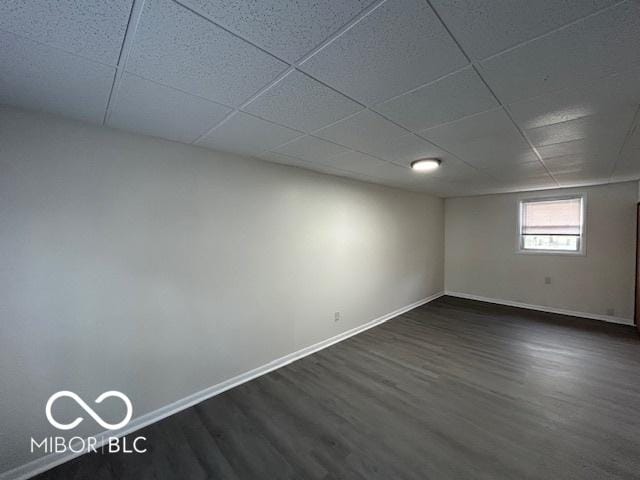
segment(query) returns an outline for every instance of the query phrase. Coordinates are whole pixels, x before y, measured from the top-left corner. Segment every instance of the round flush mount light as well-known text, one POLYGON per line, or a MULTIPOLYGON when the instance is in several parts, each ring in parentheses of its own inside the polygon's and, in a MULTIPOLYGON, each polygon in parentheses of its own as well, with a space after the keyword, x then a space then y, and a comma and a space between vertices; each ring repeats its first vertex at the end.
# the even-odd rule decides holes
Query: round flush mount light
POLYGON ((422 172, 432 171, 438 168, 441 164, 441 160, 436 158, 425 158, 416 160, 411 163, 411 169, 422 172))

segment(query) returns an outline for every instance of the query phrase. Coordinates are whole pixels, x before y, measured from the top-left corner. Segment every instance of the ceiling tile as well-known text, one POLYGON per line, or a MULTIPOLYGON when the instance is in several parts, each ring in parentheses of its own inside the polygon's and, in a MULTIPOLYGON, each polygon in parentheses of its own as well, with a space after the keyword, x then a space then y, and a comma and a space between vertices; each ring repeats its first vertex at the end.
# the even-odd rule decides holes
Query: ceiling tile
POLYGON ((436 171, 428 173, 425 177, 437 179, 441 179, 452 182, 471 182, 489 179, 490 176, 485 172, 467 164, 453 156, 443 157, 441 166, 436 171))
POLYGON ((453 151, 463 160, 479 168, 503 168, 518 163, 524 163, 536 161, 538 158, 528 145, 515 133, 510 137, 488 137, 472 139, 467 142, 463 143, 453 151))
POLYGON ((316 172, 344 177, 372 183, 385 184, 389 185, 389 183, 377 178, 358 172, 336 167, 329 162, 327 163, 313 162, 309 162, 296 158, 274 152, 263 152, 256 157, 275 163, 278 163, 307 169, 316 172))
MULTIPOLYGON (((478 175, 478 171, 448 153, 444 152, 418 136, 411 134, 389 140, 388 147, 388 156, 384 157, 379 157, 375 160, 383 159, 395 163, 399 166, 404 167, 402 170, 390 169, 386 165, 382 166, 378 161, 372 164, 379 166, 378 175, 381 170, 394 172, 398 176, 395 181, 411 182, 421 182, 424 178, 455 179, 468 178, 478 175), (422 174, 410 170, 410 164, 415 158, 434 157, 440 158, 443 162, 439 169, 428 174, 422 174)), ((344 161, 346 157, 351 161, 361 162, 373 158, 368 155, 350 151, 351 155, 339 156, 341 155, 324 156, 324 162, 336 166, 336 160, 341 162, 342 168, 346 168, 344 161)), ((293 155, 294 151, 287 151, 283 148, 278 151, 293 155)), ((371 175, 376 175, 373 171, 362 172, 371 175)), ((368 161, 366 165, 371 166, 372 162, 368 161)), ((292 144, 298 143, 296 139, 292 144)))
POLYGON ((445 152, 424 139, 414 134, 409 133, 398 137, 390 138, 377 148, 377 156, 382 159, 392 162, 408 165, 415 160, 422 158, 442 158, 449 155, 445 152))
MULTIPOLYGON (((365 155, 361 163, 357 162, 340 162, 328 160, 321 162, 309 162, 275 152, 263 152, 256 156, 266 161, 303 168, 317 172, 357 179, 367 182, 382 183, 381 179, 373 177, 364 173, 355 170, 362 169, 367 170, 373 167, 367 161, 367 156, 365 155), (346 169, 351 168, 352 170, 346 169)), ((369 161, 375 166, 380 160, 369 157, 369 161)), ((356 153, 349 150, 342 153, 356 153)))
POLYGON ((387 101, 375 107, 375 110, 413 131, 417 131, 497 107, 498 103, 471 66, 442 79, 387 101))
POLYGON ((640 104, 640 83, 638 79, 640 75, 640 69, 632 69, 632 70, 602 78, 583 85, 577 85, 548 94, 510 104, 508 107, 515 121, 524 129, 529 129, 576 119, 586 116, 608 112, 617 109, 640 104))
POLYGON ((238 106, 271 82, 287 68, 286 64, 220 28, 170 0, 147 0, 137 32, 134 46, 126 69, 139 75, 224 104, 238 106))
POLYGON ((538 159, 503 110, 500 109, 480 114, 426 130, 420 133, 421 136, 441 147, 446 149, 465 161, 479 168, 499 168, 517 163, 536 161, 538 159))
POLYGON ((534 145, 540 146, 588 138, 599 139, 607 139, 618 142, 618 146, 621 146, 634 115, 635 107, 627 107, 616 111, 595 115, 591 115, 572 120, 544 126, 526 130, 526 134, 534 145))
POLYGON ((593 171, 597 171, 601 174, 604 172, 610 172, 615 159, 615 157, 594 156, 588 154, 584 155, 577 154, 575 155, 568 155, 548 158, 544 160, 546 166, 553 175, 578 172, 593 171))
POLYGON ((286 155, 271 151, 265 151, 255 155, 255 157, 269 162, 292 166, 295 166, 312 170, 314 170, 314 164, 312 164, 303 160, 286 155))
POLYGON ((640 179, 640 148, 638 149, 625 149, 617 163, 615 164, 615 168, 613 171, 611 179, 619 181, 621 180, 640 179))
POLYGON ((328 158, 347 151, 348 149, 330 142, 311 136, 305 136, 294 140, 281 147, 275 149, 275 152, 298 158, 310 162, 321 162, 328 158))
POLYGON ((618 137, 603 138, 601 136, 594 138, 592 137, 535 147, 543 159, 571 155, 584 155, 588 154, 594 156, 598 156, 614 158, 618 153, 621 145, 618 137))
POLYGON ((637 116, 634 120, 635 124, 634 123, 633 129, 630 133, 629 137, 626 141, 624 145, 624 150, 627 151, 636 150, 640 150, 640 105, 638 111, 637 116))
POLYGON ((425 190, 431 193, 445 197, 458 196, 479 195, 481 194, 495 192, 498 187, 497 181, 488 176, 477 175, 472 179, 453 180, 430 179, 426 178, 420 183, 425 186, 425 190))
MULTIPOLYGON (((608 0, 498 0, 385 0, 327 44, 323 42, 373 4, 371 0, 263 0, 256 2, 209 0, 146 0, 125 71, 113 95, 108 125, 188 143, 200 138, 199 145, 352 178, 447 196, 546 188, 558 185, 575 185, 615 179, 640 178, 640 133, 633 133, 619 154, 640 98, 640 2, 608 0), (477 62, 478 69, 544 159, 544 166, 449 35, 449 30, 477 62), (408 168, 412 160, 434 156, 444 161, 438 170, 422 175, 408 168), (324 44, 296 70, 288 65, 324 44), (245 112, 230 112, 243 104, 245 112)), ((73 2, 25 0, 0 4, 0 103, 57 113, 96 123, 102 123, 115 73, 109 65, 118 60, 133 0, 73 2)))
POLYGON ((326 165, 366 175, 382 180, 383 179, 395 182, 400 181, 405 181, 414 179, 417 174, 410 169, 386 162, 362 153, 351 151, 334 156, 322 162, 326 165))
POLYGON ((299 71, 293 71, 250 103, 244 110, 266 119, 297 129, 310 132, 346 117, 362 109, 362 106, 339 93, 312 79, 299 71))
POLYGON ((607 183, 610 179, 611 167, 608 165, 597 165, 593 166, 589 166, 582 169, 564 173, 553 173, 560 186, 565 187, 584 185, 607 183))
POLYGON ((548 180, 549 174, 544 165, 539 160, 529 162, 517 163, 499 168, 490 168, 484 171, 491 176, 499 180, 541 179, 548 180))
POLYGON ((578 22, 533 41, 481 62, 480 68, 482 74, 502 102, 508 103, 566 87, 572 87, 640 65, 640 2, 633 1, 624 3, 578 22))
POLYGON ((390 139, 385 143, 385 148, 378 149, 377 157, 406 167, 410 167, 411 163, 416 160, 422 158, 439 158, 442 162, 441 166, 436 170, 427 174, 420 174, 420 178, 427 178, 467 179, 478 175, 478 170, 466 164, 451 154, 439 148, 422 138, 414 134, 409 134, 401 137, 390 139))
POLYGON ((112 110, 109 118, 108 125, 115 127, 186 143, 191 143, 219 122, 231 112, 230 108, 179 91, 141 78, 131 74, 125 73, 119 88, 112 100, 112 110))
POLYGON ((44 1, 40 0, 26 0, 12 1, 0 1, 0 30, 11 32, 33 40, 57 47, 69 52, 79 54, 104 63, 116 65, 123 42, 133 0, 85 0, 80 2, 73 0, 44 1))
POLYGON ((616 159, 615 168, 612 173, 612 176, 620 177, 623 176, 629 178, 640 178, 640 105, 633 123, 629 130, 628 136, 623 143, 620 153, 616 159))
POLYGON ((410 186, 409 189, 428 193, 440 197, 448 197, 456 194, 460 194, 461 189, 457 186, 441 180, 437 181, 429 180, 424 179, 410 186))
POLYGON ((302 133, 252 116, 244 113, 238 112, 199 141, 196 144, 218 150, 247 155, 254 155, 266 150, 272 149, 303 134, 302 133))
POLYGON ((0 103, 36 110, 41 110, 95 123, 102 123, 115 73, 115 69, 101 64, 95 63, 57 49, 19 37, 10 33, 0 32, 0 103))
POLYGON ((262 0, 258 2, 219 0, 184 0, 184 3, 190 5, 209 18, 272 53, 290 62, 294 62, 309 52, 368 6, 372 0, 342 0, 338 2, 309 0, 262 0))
POLYGON ((474 59, 482 59, 525 41, 539 36, 594 12, 609 5, 615 4, 616 0, 500 0, 432 0, 432 4, 467 53, 474 59))
POLYGON ((434 80, 462 67, 467 61, 425 0, 389 0, 302 64, 301 68, 312 75, 364 104, 373 105, 434 80))
POLYGON ((517 179, 500 180, 496 180, 497 186, 492 188, 490 193, 497 192, 514 192, 532 190, 543 189, 558 188, 558 183, 550 175, 545 177, 538 177, 517 179))
POLYGON ((321 163, 317 161, 309 162, 274 152, 264 152, 256 156, 268 161, 296 166, 324 173, 345 176, 365 181, 422 191, 441 196, 447 196, 476 193, 483 189, 489 189, 490 185, 495 183, 489 176, 466 165, 454 158, 453 162, 444 162, 442 167, 435 172, 427 173, 415 172, 409 169, 387 163, 373 157, 353 151, 346 152, 326 158, 321 163), (446 174, 442 175, 445 170, 446 174))
POLYGON ((379 151, 387 150, 387 142, 391 139, 405 135, 407 132, 403 129, 388 121, 376 113, 369 110, 365 110, 348 118, 315 132, 315 135, 353 149, 374 155, 379 151))
POLYGON ((494 110, 482 113, 454 121, 447 124, 434 127, 422 131, 420 135, 428 137, 436 135, 443 143, 456 142, 460 140, 465 140, 490 136, 510 135, 516 130, 512 122, 502 109, 500 108, 494 110))

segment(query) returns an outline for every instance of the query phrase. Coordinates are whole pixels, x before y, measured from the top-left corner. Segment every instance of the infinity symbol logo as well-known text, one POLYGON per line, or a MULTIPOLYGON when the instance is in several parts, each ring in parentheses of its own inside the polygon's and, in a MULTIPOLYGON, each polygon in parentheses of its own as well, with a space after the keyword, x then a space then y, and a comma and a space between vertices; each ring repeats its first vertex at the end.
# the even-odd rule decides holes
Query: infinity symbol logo
POLYGON ((124 394, 118 391, 106 391, 96 398, 95 403, 100 403, 105 399, 111 397, 116 397, 121 399, 125 404, 127 411, 126 415, 121 422, 114 424, 107 423, 86 403, 76 394, 70 391, 59 391, 51 396, 46 403, 46 416, 49 422, 55 427, 61 430, 69 430, 74 428, 83 421, 83 417, 78 417, 69 424, 61 424, 54 419, 51 412, 52 404, 59 398, 64 397, 68 397, 74 400, 81 407, 101 426, 106 429, 112 430, 116 430, 125 426, 131 419, 133 411, 132 404, 129 398, 124 394))

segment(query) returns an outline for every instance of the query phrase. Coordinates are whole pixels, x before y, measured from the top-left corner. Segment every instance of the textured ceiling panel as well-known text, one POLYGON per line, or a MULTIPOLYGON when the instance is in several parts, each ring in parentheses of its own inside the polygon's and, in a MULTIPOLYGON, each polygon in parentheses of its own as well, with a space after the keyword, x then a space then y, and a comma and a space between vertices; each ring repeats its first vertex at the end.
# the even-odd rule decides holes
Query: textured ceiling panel
POLYGON ((624 72, 618 73, 583 84, 579 84, 547 94, 510 104, 508 107, 515 121, 524 129, 529 129, 576 119, 590 115, 600 114, 627 107, 632 107, 640 103, 640 69, 635 68, 624 72))
POLYGON ((466 162, 479 168, 502 168, 514 164, 535 161, 537 157, 509 119, 507 115, 501 110, 494 110, 463 119, 452 123, 426 130, 421 133, 422 136, 453 153, 466 162))
POLYGON ((171 0, 51 1, 0 1, 0 103, 49 112, 132 131, 358 179, 449 196, 564 186, 640 178, 640 0, 589 0, 319 0, 171 0), (412 160, 434 156, 444 161, 438 170, 422 175, 408 168, 412 160))
POLYGON ((560 174, 572 173, 586 171, 591 171, 610 172, 613 165, 613 158, 609 157, 602 157, 578 154, 546 158, 545 163, 546 167, 552 175, 556 176, 560 174))
POLYGON ((305 136, 296 139, 276 149, 275 152, 300 159, 311 163, 316 162, 322 162, 327 159, 338 154, 348 151, 348 149, 339 145, 311 136, 305 136))
POLYGON ((129 74, 125 74, 116 97, 112 102, 112 110, 108 122, 110 126, 187 143, 191 143, 218 123, 231 112, 230 108, 175 90, 129 74))
POLYGON ((441 77, 465 65, 467 61, 425 0, 389 0, 304 63, 302 69, 366 105, 372 105, 441 77))
POLYGON ((405 182, 412 183, 418 179, 409 168, 398 166, 381 160, 359 152, 349 151, 330 158, 322 163, 338 168, 364 174, 371 177, 381 180, 386 180, 392 183, 405 182))
POLYGON ((127 65, 128 70, 139 75, 227 105, 239 105, 270 83, 287 68, 286 64, 220 28, 170 0, 147 0, 135 39, 135 44, 127 65))
POLYGON ((498 104, 491 93, 472 68, 468 67, 437 81, 387 101, 375 107, 375 110, 396 122, 414 131, 419 131, 477 113, 496 108, 498 104))
POLYGON ((624 151, 615 166, 612 176, 612 180, 623 180, 636 179, 640 178, 640 149, 630 149, 624 151))
POLYGON ((607 10, 489 59, 481 63, 481 72, 502 102, 509 103, 558 89, 577 85, 640 65, 640 2, 630 1, 607 10))
POLYGON ((375 156, 381 150, 387 150, 387 142, 391 139, 399 137, 408 133, 403 129, 386 120, 376 113, 369 110, 365 110, 350 117, 318 131, 316 135, 320 137, 348 147, 352 149, 361 151, 375 156))
POLYGON ((635 107, 626 107, 617 111, 587 116, 526 130, 527 135, 534 145, 541 146, 560 143, 589 138, 610 140, 617 141, 620 148, 626 134, 626 129, 632 121, 635 111, 635 107))
POLYGON ((530 161, 532 162, 517 163, 505 168, 490 168, 485 171, 494 178, 500 181, 508 180, 509 181, 521 179, 527 179, 532 180, 536 179, 546 182, 551 182, 553 181, 550 176, 548 170, 543 164, 538 161, 530 161))
POLYGON ((525 41, 534 38, 615 3, 616 0, 445 0, 432 0, 432 4, 466 51, 475 59, 482 59, 525 41))
POLYGON ((248 155, 254 155, 264 150, 270 150, 303 134, 302 133, 243 113, 237 113, 198 141, 198 145, 212 148, 218 150, 248 155))
POLYGON ((185 0, 184 3, 197 9, 209 18, 272 53, 292 63, 310 51, 369 5, 372 0, 351 0, 329 1, 305 0, 263 0, 257 1, 235 0, 185 0))
POLYGON ((640 178, 640 109, 635 119, 635 122, 623 147, 621 153, 614 166, 612 173, 612 179, 623 179, 623 180, 640 178))
POLYGON ((617 135, 609 138, 593 138, 589 137, 563 142, 550 144, 542 146, 537 146, 536 149, 543 159, 571 155, 587 155, 595 157, 601 157, 616 158, 621 146, 620 137, 617 135))
POLYGON ((339 93, 312 79, 299 71, 293 71, 282 80, 267 90, 249 104, 244 110, 263 118, 294 128, 308 132, 313 131, 339 120, 362 109, 362 106, 339 93))
POLYGON ((113 65, 117 62, 122 45, 133 0, 85 0, 81 1, 67 0, 48 1, 44 0, 2 0, 0 4, 0 30, 11 32, 94 60, 113 65))
POLYGON ((80 57, 8 33, 0 32, 0 103, 37 110, 42 110, 93 123, 102 123, 115 73, 115 68, 91 62, 80 57))
POLYGON ((448 154, 424 139, 414 134, 410 133, 401 136, 390 138, 381 144, 377 150, 377 156, 384 160, 408 166, 412 162, 420 158, 435 157, 442 158, 448 154))

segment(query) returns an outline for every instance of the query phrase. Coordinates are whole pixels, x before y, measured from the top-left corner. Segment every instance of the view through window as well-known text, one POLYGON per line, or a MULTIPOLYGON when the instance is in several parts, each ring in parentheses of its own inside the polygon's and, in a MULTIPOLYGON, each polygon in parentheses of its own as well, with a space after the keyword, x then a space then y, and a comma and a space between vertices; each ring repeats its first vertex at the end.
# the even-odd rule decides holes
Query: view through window
POLYGON ((521 251, 548 251, 580 253, 583 248, 583 196, 571 196, 573 197, 532 199, 520 201, 520 226, 519 230, 521 251))

